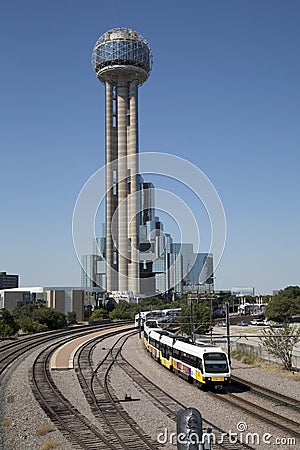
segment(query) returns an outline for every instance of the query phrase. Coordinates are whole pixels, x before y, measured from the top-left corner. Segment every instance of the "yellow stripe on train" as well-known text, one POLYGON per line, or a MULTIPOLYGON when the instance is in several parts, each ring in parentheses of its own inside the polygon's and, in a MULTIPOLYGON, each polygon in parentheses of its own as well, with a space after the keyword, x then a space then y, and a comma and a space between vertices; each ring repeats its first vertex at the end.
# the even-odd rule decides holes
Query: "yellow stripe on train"
POLYGON ((160 355, 160 360, 162 365, 169 369, 173 366, 173 362, 171 357, 170 359, 171 360, 169 360, 165 358, 160 355))

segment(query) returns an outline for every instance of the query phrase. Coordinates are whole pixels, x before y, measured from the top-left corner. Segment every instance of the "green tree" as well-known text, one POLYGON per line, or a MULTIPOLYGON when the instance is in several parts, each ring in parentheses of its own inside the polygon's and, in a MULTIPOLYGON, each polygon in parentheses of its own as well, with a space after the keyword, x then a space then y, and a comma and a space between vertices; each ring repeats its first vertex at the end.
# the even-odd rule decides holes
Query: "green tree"
POLYGON ((169 304, 165 302, 164 301, 161 297, 157 297, 153 296, 151 297, 147 297, 143 299, 140 301, 138 306, 144 311, 149 310, 158 310, 166 308, 170 307, 169 306, 169 304))
POLYGON ((47 325, 43 324, 40 323, 28 316, 25 316, 18 319, 18 323, 21 330, 25 333, 34 333, 38 332, 45 331, 48 329, 47 325))
POLYGON ((278 296, 283 296, 286 298, 295 299, 300 298, 300 287, 298 286, 289 286, 284 289, 279 291, 278 296))
POLYGON ((137 306, 133 304, 131 304, 125 301, 120 301, 114 309, 114 310, 109 313, 110 318, 115 320, 134 319, 134 317, 137 311, 137 306))
POLYGON ((24 331, 32 332, 64 328, 67 324, 67 322, 65 314, 52 308, 47 307, 35 304, 28 304, 14 309, 13 313, 13 317, 24 331))
POLYGON ((32 319, 43 325, 46 325, 49 330, 58 329, 66 327, 67 323, 65 314, 56 310, 51 308, 42 307, 34 310, 33 312, 32 319))
POLYGON ((300 288, 297 286, 290 286, 280 291, 270 300, 267 306, 266 311, 266 315, 269 319, 277 321, 287 321, 291 316, 295 315, 300 314, 300 288))
POLYGON ((293 325, 286 323, 285 322, 282 328, 271 327, 268 329, 263 329, 261 333, 265 336, 260 337, 263 346, 269 353, 273 355, 281 361, 283 365, 286 370, 292 370, 292 361, 293 349, 296 344, 300 341, 300 329, 293 325))
POLYGON ((105 319, 109 317, 107 311, 101 308, 93 311, 90 317, 90 320, 101 320, 105 319))
MULTIPOLYGON (((194 301, 194 325, 195 333, 200 334, 204 334, 208 332, 210 328, 210 309, 202 303, 194 301)), ((191 309, 190 305, 188 301, 183 301, 181 305, 181 313, 179 317, 179 321, 181 330, 185 333, 191 335, 191 309)))
POLYGON ((26 304, 16 308, 12 311, 12 314, 15 320, 18 320, 25 317, 29 317, 32 318, 33 312, 34 311, 38 308, 38 305, 34 304, 26 304))
POLYGON ((67 315, 67 323, 70 324, 77 324, 77 317, 76 312, 72 311, 73 312, 68 312, 67 315))
POLYGON ((19 330, 19 327, 12 315, 9 311, 5 309, 1 309, 0 312, 0 335, 1 337, 5 337, 13 335, 19 330))
MULTIPOLYGON (((159 310, 166 309, 170 309, 177 308, 181 307, 183 300, 167 301, 163 298, 160 296, 150 296, 152 297, 147 297, 139 301, 138 305, 132 305, 135 310, 135 314, 137 313, 139 308, 141 308, 141 311, 159 310)), ((184 300, 184 295, 183 298, 184 300)))

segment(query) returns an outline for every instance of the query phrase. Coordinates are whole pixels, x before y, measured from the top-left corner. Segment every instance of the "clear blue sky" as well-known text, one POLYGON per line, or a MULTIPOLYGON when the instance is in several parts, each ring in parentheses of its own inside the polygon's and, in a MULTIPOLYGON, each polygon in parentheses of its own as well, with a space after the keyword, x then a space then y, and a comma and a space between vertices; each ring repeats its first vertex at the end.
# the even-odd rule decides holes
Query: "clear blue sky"
POLYGON ((14 0, 2 3, 0 16, 1 76, 1 209, 0 270, 20 274, 21 285, 80 285, 80 268, 73 248, 71 228, 74 204, 82 186, 95 170, 104 164, 104 88, 95 77, 91 65, 91 52, 97 38, 110 28, 122 26, 135 29, 147 39, 153 51, 154 64, 149 80, 141 87, 139 96, 140 152, 156 151, 170 153, 186 159, 199 167, 215 185, 223 203, 228 224, 226 248, 221 263, 216 272, 216 288, 229 289, 233 286, 255 286, 257 293, 268 293, 291 284, 299 284, 299 263, 300 245, 299 228, 300 60, 299 53, 300 31, 300 4, 298 0, 196 0, 183 2, 165 1, 60 1, 14 0))

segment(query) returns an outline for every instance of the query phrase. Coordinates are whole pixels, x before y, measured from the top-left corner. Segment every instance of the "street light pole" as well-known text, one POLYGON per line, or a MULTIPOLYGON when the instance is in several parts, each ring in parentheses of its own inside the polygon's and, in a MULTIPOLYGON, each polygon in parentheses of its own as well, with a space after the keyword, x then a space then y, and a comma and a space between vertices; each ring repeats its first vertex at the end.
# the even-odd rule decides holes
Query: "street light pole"
POLYGON ((141 308, 139 307, 138 311, 139 317, 138 315, 139 330, 139 339, 141 339, 141 308))
POLYGON ((193 299, 194 299, 192 295, 188 295, 188 299, 190 307, 190 323, 191 335, 192 343, 195 343, 195 331, 194 314, 194 310, 193 299))
POLYGON ((212 335, 213 325, 212 312, 211 310, 210 316, 211 314, 210 321, 210 342, 212 345, 213 341, 212 335))
POLYGON ((210 342, 212 345, 213 341, 212 335, 213 325, 213 304, 212 299, 211 284, 209 284, 209 289, 210 307, 210 342))
POLYGON ((192 342, 194 345, 195 341, 195 330, 194 315, 194 311, 193 300, 192 297, 190 301, 191 315, 191 334, 192 342))
POLYGON ((230 337, 230 327, 229 310, 229 304, 230 303, 226 302, 226 331, 227 337, 226 335, 227 343, 227 351, 229 363, 230 367, 231 365, 231 354, 230 337))

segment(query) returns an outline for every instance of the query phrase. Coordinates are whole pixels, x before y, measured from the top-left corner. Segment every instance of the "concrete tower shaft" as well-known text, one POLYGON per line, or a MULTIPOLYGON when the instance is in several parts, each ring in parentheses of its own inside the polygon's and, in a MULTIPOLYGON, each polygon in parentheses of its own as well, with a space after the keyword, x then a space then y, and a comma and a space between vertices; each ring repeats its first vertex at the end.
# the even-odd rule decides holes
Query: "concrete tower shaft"
POLYGON ((152 63, 151 49, 145 39, 135 31, 125 28, 117 28, 108 31, 99 38, 94 46, 92 62, 98 79, 105 84, 106 96, 106 228, 106 271, 107 291, 117 290, 139 292, 139 267, 137 250, 138 244, 137 204, 138 142, 138 86, 146 81, 151 71, 152 63))

